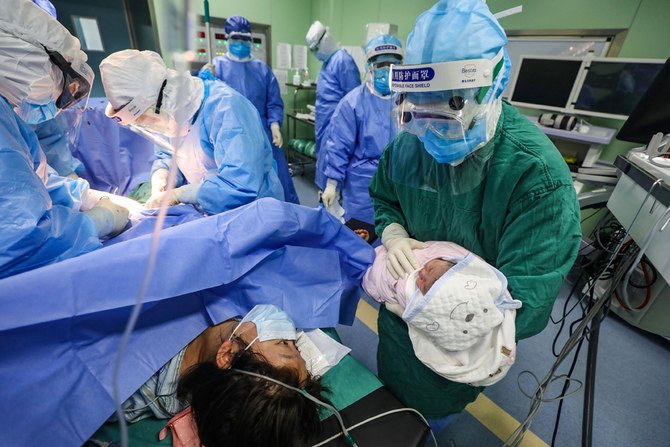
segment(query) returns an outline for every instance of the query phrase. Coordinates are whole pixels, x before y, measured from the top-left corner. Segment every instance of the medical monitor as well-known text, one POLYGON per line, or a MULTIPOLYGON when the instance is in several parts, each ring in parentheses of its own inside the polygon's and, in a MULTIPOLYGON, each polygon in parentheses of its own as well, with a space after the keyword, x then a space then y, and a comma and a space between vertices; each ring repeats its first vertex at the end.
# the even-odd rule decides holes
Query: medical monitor
POLYGON ((576 114, 618 119, 627 119, 649 87, 663 66, 664 61, 659 59, 595 58, 586 62, 584 68, 585 73, 580 76, 577 87, 578 91, 573 108, 576 114))
POLYGON ((670 134, 670 57, 664 65, 624 124, 618 134, 616 139, 643 144, 647 144, 651 139, 653 135, 659 132, 666 134, 670 134))
POLYGON ((583 62, 583 58, 571 57, 554 57, 522 56, 519 65, 516 75, 514 85, 510 94, 510 102, 518 106, 564 112, 570 101, 576 79, 580 72, 583 62))

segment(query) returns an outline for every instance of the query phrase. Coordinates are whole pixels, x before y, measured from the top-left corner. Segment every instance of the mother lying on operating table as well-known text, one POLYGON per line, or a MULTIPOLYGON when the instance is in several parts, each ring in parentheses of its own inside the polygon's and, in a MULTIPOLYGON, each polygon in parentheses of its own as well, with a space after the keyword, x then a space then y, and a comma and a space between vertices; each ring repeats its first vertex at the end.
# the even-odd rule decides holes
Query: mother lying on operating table
MULTIPOLYGON (((318 377, 313 376, 296 344, 298 337, 293 321, 285 312, 273 305, 257 305, 241 319, 231 319, 206 329, 169 361, 123 404, 126 421, 133 422, 152 416, 161 419, 173 418, 167 425, 172 431, 173 445, 191 445, 189 441, 200 439, 195 445, 301 445, 310 445, 319 436, 321 427, 316 404, 297 391, 242 372, 254 373, 277 380, 324 401, 323 390, 318 377)), ((301 340, 309 336, 300 333, 301 340)), ((160 437, 167 435, 164 429, 160 437)))

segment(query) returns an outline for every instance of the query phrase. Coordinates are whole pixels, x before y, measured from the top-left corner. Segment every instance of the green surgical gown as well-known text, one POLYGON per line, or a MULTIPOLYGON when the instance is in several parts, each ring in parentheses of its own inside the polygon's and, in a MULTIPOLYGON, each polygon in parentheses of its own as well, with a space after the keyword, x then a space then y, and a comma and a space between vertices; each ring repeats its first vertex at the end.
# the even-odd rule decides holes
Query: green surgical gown
MULTIPOLYGON (((513 297, 523 302, 523 307, 517 311, 516 324, 517 339, 527 338, 541 332, 546 326, 559 289, 576 257, 581 239, 579 208, 569 169, 556 148, 540 130, 512 106, 503 102, 502 113, 493 139, 477 152, 490 154, 484 178, 478 185, 464 193, 454 194, 451 184, 457 170, 428 158, 420 140, 412 134, 401 133, 387 146, 369 188, 374 207, 377 234, 381 234, 388 224, 397 223, 405 227, 412 238, 422 241, 440 240, 454 242, 473 252, 507 276, 509 290, 513 297), (423 182, 411 178, 414 172, 430 173, 423 182), (404 180, 398 173, 406 172, 404 180)), ((378 364, 379 375, 389 389, 407 405, 417 409, 429 418, 437 418, 462 411, 466 404, 474 400, 483 388, 452 382, 434 373, 415 357, 405 322, 382 307, 378 320, 379 333, 378 364)), ((517 354, 524 356, 522 344, 517 354)))

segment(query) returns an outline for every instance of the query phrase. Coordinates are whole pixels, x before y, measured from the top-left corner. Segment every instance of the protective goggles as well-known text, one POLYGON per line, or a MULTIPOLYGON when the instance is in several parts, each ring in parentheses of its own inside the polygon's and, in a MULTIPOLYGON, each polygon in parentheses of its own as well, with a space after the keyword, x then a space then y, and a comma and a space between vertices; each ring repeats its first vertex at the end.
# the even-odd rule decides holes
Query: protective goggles
MULTIPOLYGON (((135 123, 141 115, 145 113, 152 105, 152 101, 146 97, 138 97, 140 96, 134 98, 127 104, 118 110, 114 110, 111 103, 108 103, 105 112, 107 116, 113 119, 122 125, 126 126, 135 123)), ((159 115, 162 104, 164 90, 167 83, 167 79, 165 79, 160 88, 154 112, 155 114, 159 115)))
POLYGON ((89 94, 94 75, 91 69, 86 63, 82 62, 78 64, 77 70, 58 52, 44 48, 52 64, 59 68, 63 75, 63 84, 61 93, 56 102, 56 106, 60 109, 65 109, 89 94))
POLYGON ((438 136, 445 139, 462 139, 465 132, 471 125, 477 116, 481 114, 485 109, 477 100, 479 89, 474 88, 439 92, 400 93, 395 96, 394 113, 397 119, 398 128, 422 137, 429 128, 438 136))
POLYGON ((374 69, 381 68, 390 67, 395 64, 398 64, 402 62, 402 57, 397 55, 384 54, 380 55, 374 56, 368 59, 368 66, 374 69))
POLYGON ((246 41, 250 42, 252 40, 252 36, 251 33, 233 32, 231 32, 228 37, 228 39, 234 39, 246 41))
POLYGON ((320 44, 325 35, 326 35, 327 31, 325 28, 322 33, 318 39, 314 42, 308 45, 309 50, 313 52, 314 52, 318 51, 319 47, 320 44))
POLYGON ((504 65, 503 50, 501 49, 493 59, 475 59, 416 65, 400 65, 391 67, 391 87, 394 92, 434 92, 475 88, 480 89, 479 98, 481 102, 491 86, 495 78, 504 65))

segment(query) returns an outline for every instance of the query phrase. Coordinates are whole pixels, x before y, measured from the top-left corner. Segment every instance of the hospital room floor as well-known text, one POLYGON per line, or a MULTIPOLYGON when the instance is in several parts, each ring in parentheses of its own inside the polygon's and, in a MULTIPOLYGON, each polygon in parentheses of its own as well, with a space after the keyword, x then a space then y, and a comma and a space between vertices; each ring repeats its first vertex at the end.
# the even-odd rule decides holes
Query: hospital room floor
MULTIPOLYGON (((670 412, 667 407, 670 396, 670 341, 635 328, 613 314, 602 323, 598 355, 595 395, 593 447, 641 446, 658 447, 670 445, 670 412)), ((527 415, 530 402, 519 389, 517 376, 526 369, 542 379, 554 361, 551 346, 559 326, 550 323, 542 333, 519 343, 516 363, 502 381, 490 387, 449 425, 438 437, 439 447, 480 447, 499 446, 527 415)), ((342 326, 337 328, 343 342, 352 349, 352 354, 376 374, 376 350, 378 341, 376 321, 378 304, 365 295, 359 304, 356 321, 352 327, 342 326)), ((556 447, 581 445, 581 433, 583 394, 582 389, 565 399, 556 443, 556 447)), ((523 447, 545 447, 550 446, 558 402, 543 404, 522 444, 523 447)), ((293 177, 302 205, 313 207, 317 205, 317 191, 309 171, 302 176, 293 177)), ((558 319, 571 288, 565 285, 554 306, 554 319, 558 319)), ((573 377, 581 380, 584 376, 587 345, 584 343, 573 377)), ((529 394, 534 390, 530 375, 524 375, 519 380, 529 394)), ((558 373, 566 373, 573 356, 570 356, 558 373)), ((560 391, 562 383, 550 389, 549 395, 556 396, 560 391)), ((566 339, 563 335, 559 347, 566 339)))

